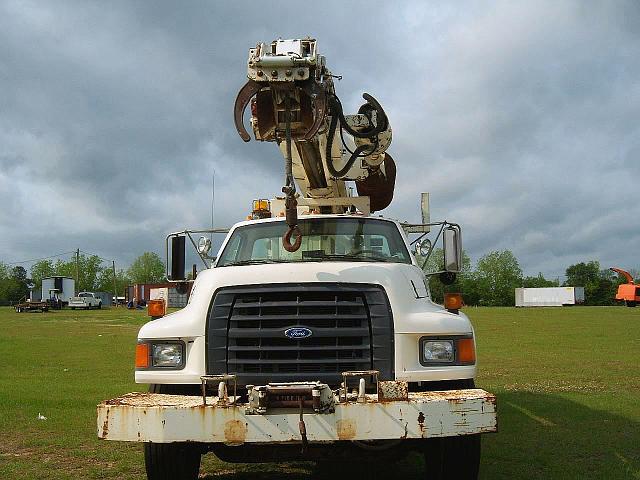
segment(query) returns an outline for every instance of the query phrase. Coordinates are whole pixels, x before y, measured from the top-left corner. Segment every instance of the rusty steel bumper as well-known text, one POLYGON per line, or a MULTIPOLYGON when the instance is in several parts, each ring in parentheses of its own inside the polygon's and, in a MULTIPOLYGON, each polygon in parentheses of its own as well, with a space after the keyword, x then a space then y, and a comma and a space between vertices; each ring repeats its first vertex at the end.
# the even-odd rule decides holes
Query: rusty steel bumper
MULTIPOLYGON (((97 434, 100 439, 123 441, 167 443, 188 441, 234 445, 249 443, 272 444, 302 441, 299 428, 300 414, 296 409, 274 409, 266 414, 255 414, 244 404, 234 405, 233 400, 222 407, 217 397, 208 397, 204 405, 202 397, 145 393, 132 393, 100 403, 97 408, 97 434)), ((378 395, 366 395, 366 402, 337 402, 332 413, 316 413, 311 409, 304 409, 307 442, 330 442, 342 440, 367 440, 412 439, 453 436, 493 432, 497 431, 496 400, 494 395, 479 388, 437 392, 409 393, 406 400, 378 401, 378 395)))

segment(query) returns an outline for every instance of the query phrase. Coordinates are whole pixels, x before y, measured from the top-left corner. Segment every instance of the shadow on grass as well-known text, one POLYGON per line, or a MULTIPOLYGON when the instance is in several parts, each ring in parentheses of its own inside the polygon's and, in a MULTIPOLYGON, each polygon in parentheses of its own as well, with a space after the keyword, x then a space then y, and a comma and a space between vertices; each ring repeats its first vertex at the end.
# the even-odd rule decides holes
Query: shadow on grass
MULTIPOLYGON (((618 415, 592 409, 558 395, 521 392, 505 392, 498 395, 499 421, 499 433, 484 435, 480 479, 513 479, 640 479, 640 424, 618 415)), ((423 460, 416 454, 394 464, 378 465, 344 465, 344 474, 325 474, 312 463, 252 464, 228 464, 210 458, 204 462, 205 475, 201 476, 202 480, 285 480, 336 478, 363 476, 369 480, 376 478, 402 478, 408 480, 425 478, 423 460)))
MULTIPOLYGON (((486 436, 483 440, 483 454, 481 478, 520 478, 524 479, 577 478, 640 479, 640 423, 605 411, 595 410, 555 394, 544 394, 521 392, 506 392, 498 395, 499 434, 486 436)), ((614 394, 610 401, 614 403, 614 394)))

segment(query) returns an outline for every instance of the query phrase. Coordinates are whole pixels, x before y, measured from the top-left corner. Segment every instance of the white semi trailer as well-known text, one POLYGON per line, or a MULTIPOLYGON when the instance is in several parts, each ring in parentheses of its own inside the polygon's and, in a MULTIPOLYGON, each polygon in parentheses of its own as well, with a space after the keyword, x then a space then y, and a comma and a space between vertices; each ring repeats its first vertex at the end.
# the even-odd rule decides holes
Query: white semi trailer
POLYGON ((286 159, 285 197, 255 201, 250 218, 231 227, 216 257, 209 257, 210 241, 206 236, 195 242, 192 230, 168 235, 172 281, 184 282, 185 243, 190 239, 207 267, 196 276, 187 307, 142 326, 137 338, 135 382, 150 385, 150 393, 130 393, 98 405, 97 435, 104 440, 143 442, 148 479, 197 479, 202 453, 213 452, 223 460, 240 462, 306 459, 324 461, 394 458, 414 450, 425 455, 428 478, 477 478, 480 459, 480 434, 497 431, 496 396, 474 386, 477 369, 475 331, 461 309, 461 297, 452 295, 443 306, 431 302, 426 276, 413 253, 407 233, 417 233, 414 250, 429 255, 431 244, 424 236, 432 229, 443 242, 445 261, 439 274, 444 281, 452 281, 459 268, 461 252, 460 226, 449 222, 409 225, 370 214, 391 202, 396 171, 392 158, 385 152, 391 141, 390 123, 380 105, 371 96, 356 115, 344 116, 323 57, 317 54, 315 39, 302 39, 261 44, 250 50, 247 85, 239 93, 235 111, 237 131, 248 141, 242 122, 243 108, 252 102, 252 126, 257 139, 277 142, 286 159), (354 154, 342 150, 340 136, 351 138, 354 154), (360 196, 348 196, 345 181, 354 180, 360 196))

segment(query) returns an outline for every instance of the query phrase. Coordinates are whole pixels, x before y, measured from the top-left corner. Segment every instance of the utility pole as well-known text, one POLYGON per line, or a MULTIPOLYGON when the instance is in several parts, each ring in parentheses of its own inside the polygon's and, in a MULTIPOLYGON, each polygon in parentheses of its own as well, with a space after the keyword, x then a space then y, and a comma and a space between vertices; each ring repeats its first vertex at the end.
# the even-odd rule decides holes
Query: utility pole
POLYGON ((79 254, 80 252, 79 247, 76 251, 76 287, 75 285, 76 296, 79 292, 79 254))
POLYGON ((114 300, 115 306, 118 306, 117 290, 116 275, 115 261, 113 259, 112 263, 113 273, 113 278, 114 296, 114 300))

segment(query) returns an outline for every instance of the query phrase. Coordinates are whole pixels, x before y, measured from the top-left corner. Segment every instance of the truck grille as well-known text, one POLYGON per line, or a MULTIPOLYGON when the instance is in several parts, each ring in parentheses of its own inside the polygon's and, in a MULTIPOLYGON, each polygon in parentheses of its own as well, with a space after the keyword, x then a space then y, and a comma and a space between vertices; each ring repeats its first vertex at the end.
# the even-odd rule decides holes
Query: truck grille
POLYGON ((216 292, 209 313, 207 329, 207 374, 236 373, 240 385, 287 381, 319 380, 337 386, 341 380, 340 372, 348 370, 376 369, 381 371, 381 379, 392 378, 393 326, 389 304, 383 289, 377 286, 345 284, 287 284, 283 285, 236 287, 225 288, 216 292), (284 332, 293 327, 303 327, 312 333, 308 338, 288 338, 284 332))

